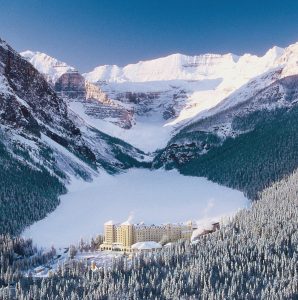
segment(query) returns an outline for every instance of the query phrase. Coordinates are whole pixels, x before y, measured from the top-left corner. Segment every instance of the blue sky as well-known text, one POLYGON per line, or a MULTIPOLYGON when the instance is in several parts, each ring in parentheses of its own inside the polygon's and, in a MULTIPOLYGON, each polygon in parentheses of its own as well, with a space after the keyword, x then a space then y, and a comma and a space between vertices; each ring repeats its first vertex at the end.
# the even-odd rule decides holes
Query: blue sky
POLYGON ((227 0, 217 1, 213 0, 199 1, 153 0, 149 1, 121 0, 123 1, 103 0, 0 0, 0 36, 6 40, 15 48, 20 51, 28 49, 45 52, 66 62, 77 67, 82 72, 90 70, 97 65, 108 64, 124 65, 142 60, 150 59, 178 52, 191 55, 209 52, 216 53, 232 52, 238 54, 249 52, 260 55, 273 45, 286 46, 298 40, 298 2, 293 0, 275 1, 258 0, 242 1, 227 0))

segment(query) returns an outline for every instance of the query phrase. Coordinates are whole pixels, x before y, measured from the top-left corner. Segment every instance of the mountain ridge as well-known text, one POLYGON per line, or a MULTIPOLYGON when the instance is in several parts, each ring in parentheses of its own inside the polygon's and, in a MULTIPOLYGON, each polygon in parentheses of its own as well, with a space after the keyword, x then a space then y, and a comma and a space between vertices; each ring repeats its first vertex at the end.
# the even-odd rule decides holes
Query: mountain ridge
MULTIPOLYGON (((204 75, 208 74, 208 70, 200 70, 201 73, 194 74, 196 76, 191 76, 192 74, 181 74, 173 73, 172 70, 168 73, 168 77, 161 74, 162 78, 157 77, 158 73, 154 73, 151 69, 152 74, 144 78, 139 78, 136 80, 130 73, 128 76, 122 75, 118 78, 112 75, 110 79, 105 76, 101 77, 101 72, 107 71, 104 69, 112 69, 112 71, 117 72, 129 73, 130 69, 137 70, 151 64, 158 68, 163 69, 165 64, 169 67, 169 66, 173 65, 178 67, 179 65, 186 68, 193 68, 200 67, 200 65, 212 65, 217 63, 221 64, 222 63, 228 62, 236 64, 240 61, 242 63, 249 59, 256 60, 266 59, 271 60, 282 55, 285 50, 286 49, 275 46, 270 49, 262 56, 253 55, 248 53, 239 56, 232 53, 222 54, 217 54, 209 53, 191 56, 178 53, 168 55, 168 56, 158 58, 150 60, 140 61, 136 63, 129 64, 123 67, 120 67, 116 65, 105 65, 96 67, 95 69, 88 73, 84 73, 85 78, 92 82, 100 81, 117 82, 130 81, 135 82, 139 82, 163 80, 198 80, 202 79, 204 75)), ((194 73, 193 70, 189 73, 194 73)), ((162 70, 166 72, 167 70, 162 70)), ((210 75, 212 76, 212 71, 210 75)))
MULTIPOLYGON (((187 67, 196 67, 196 64, 208 63, 208 59, 215 59, 227 59, 234 63, 238 63, 241 60, 254 59, 256 60, 264 58, 271 59, 282 56, 285 50, 290 47, 296 45, 293 44, 286 48, 274 46, 267 51, 264 55, 260 56, 248 53, 242 55, 238 55, 231 53, 222 54, 212 53, 208 53, 196 55, 188 55, 180 53, 175 53, 165 56, 147 60, 141 60, 135 63, 131 63, 122 67, 117 65, 99 65, 92 70, 82 74, 86 79, 91 82, 103 81, 116 82, 131 81, 136 82, 155 81, 159 80, 157 78, 153 79, 147 79, 134 80, 117 78, 113 76, 106 78, 106 76, 100 77, 101 70, 110 69, 116 73, 124 69, 130 68, 138 65, 155 64, 166 62, 168 64, 171 62, 184 65, 187 67), (96 70, 100 71, 96 78, 96 70)), ((19 53, 35 66, 43 60, 51 62, 48 66, 52 65, 53 69, 56 65, 66 67, 65 74, 68 68, 70 70, 76 70, 75 68, 45 53, 36 51, 27 50, 19 53)), ((171 76, 161 80, 191 80, 202 79, 200 78, 180 78, 175 74, 171 74, 171 76)), ((152 78, 152 74, 148 76, 152 78)), ((58 77, 54 76, 57 80, 58 77)))
POLYGON ((297 68, 294 57, 297 50, 297 43, 284 49, 275 46, 270 49, 262 56, 247 54, 240 56, 229 54, 210 54, 195 56, 188 56, 180 54, 175 54, 160 58, 128 65, 122 68, 114 65, 98 67, 100 71, 97 75, 92 71, 88 73, 82 74, 86 81, 95 86, 111 101, 103 106, 99 101, 73 101, 69 104, 72 109, 83 118, 91 122, 96 128, 116 137, 122 139, 146 152, 152 152, 164 147, 171 138, 178 131, 194 119, 203 117, 206 112, 210 113, 219 104, 236 92, 246 86, 246 94, 250 93, 255 88, 247 84, 261 75, 278 69, 282 69, 281 77, 297 73, 297 68), (142 143, 144 139, 151 140, 151 145, 142 143))

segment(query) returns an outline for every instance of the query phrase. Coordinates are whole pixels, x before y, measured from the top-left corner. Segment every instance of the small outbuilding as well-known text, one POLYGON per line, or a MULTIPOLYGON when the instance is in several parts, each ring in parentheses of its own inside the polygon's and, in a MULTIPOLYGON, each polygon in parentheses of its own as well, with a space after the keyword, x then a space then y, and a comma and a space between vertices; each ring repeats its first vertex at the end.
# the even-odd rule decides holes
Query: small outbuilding
POLYGON ((162 246, 161 244, 154 241, 145 241, 143 242, 139 242, 132 245, 131 248, 133 252, 150 251, 158 250, 162 248, 162 246))

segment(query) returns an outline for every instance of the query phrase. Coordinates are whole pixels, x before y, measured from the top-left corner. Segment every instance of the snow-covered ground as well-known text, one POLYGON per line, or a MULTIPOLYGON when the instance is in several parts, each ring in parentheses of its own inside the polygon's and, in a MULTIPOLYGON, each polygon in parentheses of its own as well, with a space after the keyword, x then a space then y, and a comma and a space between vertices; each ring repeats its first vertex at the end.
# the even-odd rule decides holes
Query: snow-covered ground
POLYGON ((236 210, 248 206, 248 201, 241 192, 224 187, 209 181, 204 178, 182 176, 176 171, 167 171, 161 170, 153 171, 141 169, 132 169, 125 173, 115 176, 102 174, 89 183, 74 179, 69 187, 69 193, 61 197, 61 204, 54 212, 44 219, 34 224, 23 232, 24 237, 31 237, 38 246, 49 247, 53 245, 57 247, 65 247, 71 244, 77 244, 80 238, 89 239, 93 236, 103 232, 103 225, 105 221, 112 219, 116 221, 123 221, 132 215, 135 222, 143 221, 147 224, 173 222, 182 222, 190 219, 201 221, 210 218, 214 219, 233 214, 236 210))
MULTIPOLYGON (((62 248, 57 250, 56 255, 49 261, 45 264, 40 265, 34 268, 28 270, 23 274, 26 276, 31 276, 39 278, 48 277, 52 273, 56 273, 60 266, 66 264, 70 261, 69 250, 68 248, 62 248)), ((124 256, 124 252, 114 251, 89 251, 87 252, 79 252, 74 256, 74 260, 78 261, 83 262, 91 267, 91 263, 95 263, 97 268, 104 267, 110 267, 115 260, 119 259, 124 256)))

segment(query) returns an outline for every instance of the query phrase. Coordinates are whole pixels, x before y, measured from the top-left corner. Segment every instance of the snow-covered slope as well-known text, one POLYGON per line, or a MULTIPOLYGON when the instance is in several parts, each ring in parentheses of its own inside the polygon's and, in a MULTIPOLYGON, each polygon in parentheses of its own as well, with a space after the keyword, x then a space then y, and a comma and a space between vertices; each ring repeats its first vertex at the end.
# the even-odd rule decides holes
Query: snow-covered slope
MULTIPOLYGON (((238 56, 231 54, 220 55, 216 54, 208 54, 197 56, 187 56, 180 54, 176 54, 161 58, 129 65, 122 68, 114 66, 102 66, 94 69, 92 72, 84 74, 85 78, 92 82, 101 82, 106 81, 112 86, 112 90, 123 90, 123 84, 118 84, 124 82, 138 83, 141 82, 151 82, 156 82, 156 91, 167 90, 161 87, 160 81, 164 82, 175 81, 173 85, 186 91, 187 97, 182 106, 176 112, 175 116, 169 121, 164 122, 164 125, 174 125, 178 123, 191 118, 203 111, 213 107, 230 94, 245 84, 253 78, 283 64, 286 59, 284 54, 293 57, 287 53, 291 50, 274 47, 265 53, 265 55, 260 57, 249 54, 238 56), (177 84, 177 79, 181 82, 177 84), (192 81, 196 82, 195 86, 192 81)), ((131 83, 127 91, 132 91, 136 89, 131 83)), ((148 92, 144 86, 140 92, 148 92)))

